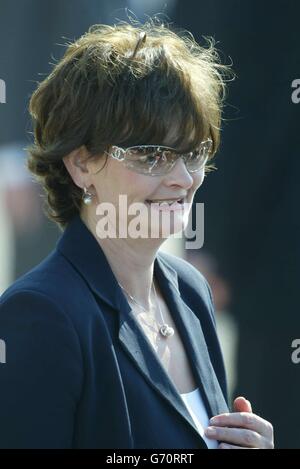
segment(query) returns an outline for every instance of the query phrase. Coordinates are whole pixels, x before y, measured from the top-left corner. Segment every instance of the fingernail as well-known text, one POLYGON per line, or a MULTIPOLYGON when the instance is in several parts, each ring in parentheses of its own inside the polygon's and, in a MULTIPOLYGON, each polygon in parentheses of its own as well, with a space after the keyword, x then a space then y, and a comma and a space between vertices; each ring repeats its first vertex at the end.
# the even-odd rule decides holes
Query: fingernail
POLYGON ((211 423, 209 424, 218 424, 219 422, 219 418, 217 417, 212 417, 209 422, 211 423))
POLYGON ((205 431, 206 435, 214 435, 216 434, 216 430, 215 429, 211 427, 207 427, 205 431))

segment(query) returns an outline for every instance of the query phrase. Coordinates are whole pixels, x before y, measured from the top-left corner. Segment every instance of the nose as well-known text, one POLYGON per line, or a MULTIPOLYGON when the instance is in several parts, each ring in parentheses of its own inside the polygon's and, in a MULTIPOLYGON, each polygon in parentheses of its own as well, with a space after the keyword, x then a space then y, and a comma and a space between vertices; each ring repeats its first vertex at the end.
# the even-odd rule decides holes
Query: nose
POLYGON ((170 172, 165 176, 165 183, 169 186, 177 185, 178 186, 182 187, 187 190, 191 188, 193 184, 194 181, 192 176, 188 171, 185 164, 184 160, 180 157, 176 162, 174 166, 170 172))

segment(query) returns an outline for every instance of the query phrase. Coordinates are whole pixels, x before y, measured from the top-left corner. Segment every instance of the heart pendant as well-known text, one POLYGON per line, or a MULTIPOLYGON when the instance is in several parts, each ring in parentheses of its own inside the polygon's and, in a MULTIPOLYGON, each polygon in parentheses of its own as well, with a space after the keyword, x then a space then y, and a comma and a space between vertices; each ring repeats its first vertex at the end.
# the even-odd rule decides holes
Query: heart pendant
POLYGON ((165 337, 169 337, 174 335, 174 329, 166 324, 163 324, 160 328, 160 333, 165 337))

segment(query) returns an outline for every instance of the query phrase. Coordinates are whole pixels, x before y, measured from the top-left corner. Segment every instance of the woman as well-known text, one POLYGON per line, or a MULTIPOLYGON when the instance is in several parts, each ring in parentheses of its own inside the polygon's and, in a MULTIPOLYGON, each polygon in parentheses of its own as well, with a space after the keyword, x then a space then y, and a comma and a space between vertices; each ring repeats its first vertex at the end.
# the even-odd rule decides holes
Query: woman
POLYGON ((96 26, 68 48, 63 58, 33 94, 30 104, 35 130, 35 143, 29 150, 29 167, 46 189, 49 215, 64 231, 54 251, 40 264, 13 284, 2 296, 0 318, 1 339, 6 343, 6 363, 1 365, 0 447, 101 448, 164 448, 273 447, 272 425, 252 413, 250 403, 243 398, 236 399, 233 413, 228 413, 224 368, 216 334, 210 290, 203 276, 190 265, 177 257, 158 252, 167 235, 184 229, 195 191, 202 184, 207 163, 218 149, 225 67, 219 64, 213 43, 202 49, 189 35, 179 35, 162 25, 150 22, 142 27, 123 23, 113 26, 96 26), (137 204, 140 210, 138 224, 134 217, 137 204), (216 420, 209 425, 209 418, 218 416, 216 420))

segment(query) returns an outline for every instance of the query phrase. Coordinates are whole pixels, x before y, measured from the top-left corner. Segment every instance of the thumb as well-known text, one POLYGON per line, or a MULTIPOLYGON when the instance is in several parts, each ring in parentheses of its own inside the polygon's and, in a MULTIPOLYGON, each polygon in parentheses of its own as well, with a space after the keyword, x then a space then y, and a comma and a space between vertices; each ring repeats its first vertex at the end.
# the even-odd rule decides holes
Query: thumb
POLYGON ((233 408, 235 412, 248 412, 252 413, 252 407, 250 402, 244 397, 242 397, 240 396, 235 399, 233 404, 233 408))

